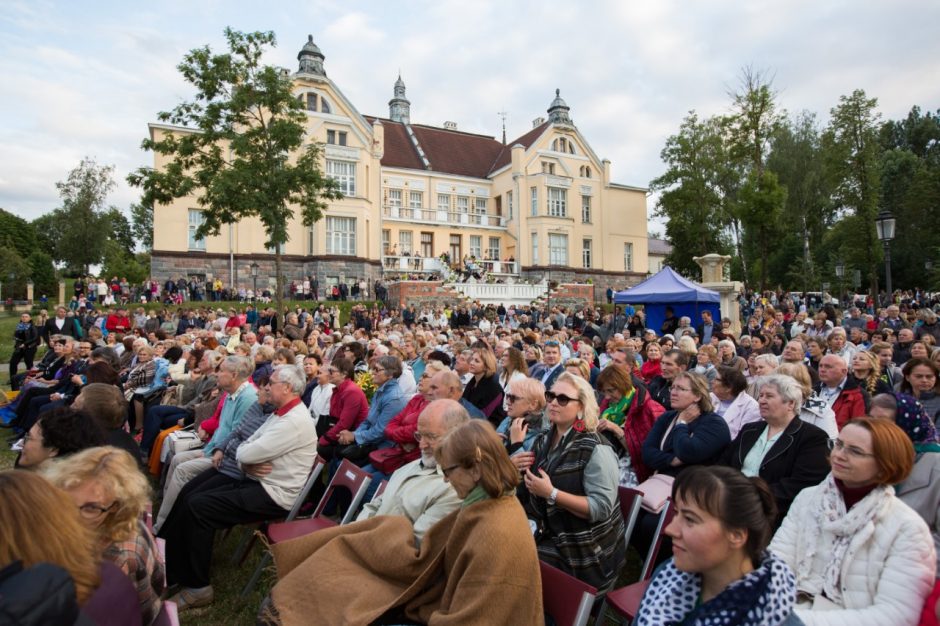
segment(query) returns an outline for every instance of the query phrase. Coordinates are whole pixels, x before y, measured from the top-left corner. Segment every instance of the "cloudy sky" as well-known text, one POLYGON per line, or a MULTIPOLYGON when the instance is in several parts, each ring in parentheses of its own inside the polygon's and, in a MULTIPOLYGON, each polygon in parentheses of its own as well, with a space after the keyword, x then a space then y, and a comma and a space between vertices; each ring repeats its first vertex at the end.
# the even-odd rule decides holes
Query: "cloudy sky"
POLYGON ((324 53, 327 73, 362 113, 387 116, 392 86, 399 69, 407 85, 413 122, 438 125, 449 119, 468 131, 500 135, 499 111, 508 111, 507 130, 510 139, 527 132, 533 119, 543 115, 559 87, 573 118, 598 155, 612 160, 613 179, 642 187, 664 170, 658 153, 691 108, 705 116, 725 112, 743 65, 772 73, 782 107, 790 111, 813 110, 824 124, 838 97, 860 87, 878 99, 883 117, 902 118, 913 104, 932 110, 940 109, 940 3, 931 0, 738 1, 540 1, 444 0, 401 2, 250 2, 226 1, 98 2, 3 0, 0 15, 0 207, 30 219, 59 206, 55 185, 85 156, 115 166, 119 183, 109 202, 125 210, 140 194, 123 183, 128 172, 153 160, 138 148, 151 120, 193 94, 174 69, 186 51, 207 44, 218 51, 224 49, 223 28, 275 31, 279 46, 269 54, 269 63, 296 69, 296 55, 310 32, 324 53))

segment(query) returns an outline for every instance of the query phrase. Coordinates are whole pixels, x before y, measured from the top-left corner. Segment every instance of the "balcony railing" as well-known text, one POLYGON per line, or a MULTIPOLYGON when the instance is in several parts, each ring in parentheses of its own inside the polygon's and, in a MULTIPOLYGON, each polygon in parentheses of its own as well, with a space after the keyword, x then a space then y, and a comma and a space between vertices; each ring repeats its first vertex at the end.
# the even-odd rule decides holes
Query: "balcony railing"
MULTIPOLYGON (((437 257, 424 257, 400 255, 391 255, 385 254, 382 259, 384 271, 395 273, 430 273, 439 272, 443 274, 452 272, 456 272, 456 266, 445 273, 443 261, 437 257)), ((517 261, 510 261, 476 260, 477 272, 500 276, 518 276, 520 267, 517 261)), ((466 272, 466 268, 461 265, 460 270, 466 272)))
POLYGON ((434 209, 391 206, 384 206, 383 211, 384 218, 396 219, 426 223, 437 223, 445 225, 477 226, 491 228, 505 228, 508 221, 507 217, 482 213, 451 211, 434 209))

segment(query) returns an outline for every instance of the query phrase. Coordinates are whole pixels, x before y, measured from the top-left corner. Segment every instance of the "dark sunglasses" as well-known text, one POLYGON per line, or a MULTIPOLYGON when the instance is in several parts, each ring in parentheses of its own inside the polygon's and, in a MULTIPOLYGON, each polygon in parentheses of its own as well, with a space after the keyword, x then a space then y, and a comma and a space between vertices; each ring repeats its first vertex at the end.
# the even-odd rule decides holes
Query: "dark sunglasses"
POLYGON ((569 402, 575 401, 576 402, 580 400, 578 398, 570 397, 563 394, 558 394, 548 390, 545 394, 546 403, 550 405, 553 401, 557 401, 558 405, 562 407, 568 406, 569 402))
POLYGON ((512 395, 514 394, 506 393, 505 397, 508 403, 511 404, 520 399, 520 396, 512 395))

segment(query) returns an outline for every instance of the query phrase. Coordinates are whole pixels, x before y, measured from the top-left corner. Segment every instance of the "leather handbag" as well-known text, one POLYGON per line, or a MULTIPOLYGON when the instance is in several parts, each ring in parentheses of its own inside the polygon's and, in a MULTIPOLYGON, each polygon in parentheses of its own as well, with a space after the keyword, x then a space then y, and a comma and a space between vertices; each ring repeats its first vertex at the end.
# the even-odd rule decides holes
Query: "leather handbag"
POLYGON ((396 446, 374 450, 369 453, 369 463, 376 469, 385 474, 390 474, 405 464, 409 453, 405 451, 402 446, 396 446))

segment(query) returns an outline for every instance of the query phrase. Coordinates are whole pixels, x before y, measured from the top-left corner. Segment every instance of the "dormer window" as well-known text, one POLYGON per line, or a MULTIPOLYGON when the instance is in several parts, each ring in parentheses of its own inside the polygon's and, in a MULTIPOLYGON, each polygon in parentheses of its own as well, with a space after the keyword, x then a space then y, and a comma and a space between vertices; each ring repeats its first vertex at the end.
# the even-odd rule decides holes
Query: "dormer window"
POLYGON ((313 93, 306 93, 306 107, 308 111, 317 111, 317 94, 313 93))
POLYGON ((588 166, 581 166, 580 170, 580 174, 582 178, 591 178, 592 174, 591 173, 591 168, 588 166))
POLYGON ((331 113, 331 108, 327 100, 313 91, 298 95, 298 99, 305 108, 307 112, 318 112, 329 114, 331 113))
POLYGON ((334 145, 347 146, 347 132, 343 131, 327 130, 327 144, 334 145))
POLYGON ((551 147, 552 151, 571 154, 575 154, 573 142, 564 137, 560 137, 553 140, 551 147))

